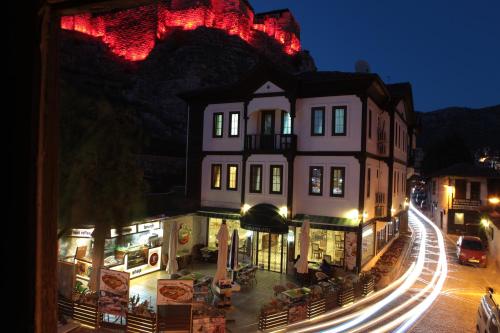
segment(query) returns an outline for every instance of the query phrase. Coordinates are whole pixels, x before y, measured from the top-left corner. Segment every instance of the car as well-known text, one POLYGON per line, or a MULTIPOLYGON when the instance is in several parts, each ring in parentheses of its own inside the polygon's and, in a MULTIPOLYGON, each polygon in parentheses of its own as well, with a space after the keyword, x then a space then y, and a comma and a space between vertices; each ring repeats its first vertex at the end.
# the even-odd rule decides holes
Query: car
POLYGON ((457 250, 457 254, 458 260, 460 264, 470 264, 482 267, 486 267, 487 263, 487 250, 483 243, 479 237, 471 236, 460 236, 456 244, 457 250))
POLYGON ((492 288, 487 288, 486 294, 481 299, 477 314, 476 327, 476 333, 500 333, 500 312, 499 308, 500 302, 500 297, 496 294, 492 288))

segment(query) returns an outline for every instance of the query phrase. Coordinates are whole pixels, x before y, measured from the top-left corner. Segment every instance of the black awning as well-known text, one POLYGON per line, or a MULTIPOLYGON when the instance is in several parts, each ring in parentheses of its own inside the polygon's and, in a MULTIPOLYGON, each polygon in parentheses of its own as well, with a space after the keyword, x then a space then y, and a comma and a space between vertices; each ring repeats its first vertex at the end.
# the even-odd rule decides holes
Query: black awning
POLYGON ((288 226, 284 217, 280 213, 278 208, 269 204, 259 204, 252 207, 240 218, 241 224, 240 223, 241 228, 255 231, 282 234, 288 233, 288 226))

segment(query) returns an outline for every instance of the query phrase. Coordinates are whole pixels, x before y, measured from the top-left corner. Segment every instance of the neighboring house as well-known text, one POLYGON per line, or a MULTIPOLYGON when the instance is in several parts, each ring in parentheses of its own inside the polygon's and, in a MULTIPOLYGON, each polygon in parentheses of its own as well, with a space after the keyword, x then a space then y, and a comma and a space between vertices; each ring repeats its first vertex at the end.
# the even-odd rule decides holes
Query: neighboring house
POLYGON ((489 265, 494 265, 499 272, 500 270, 500 206, 498 202, 494 206, 491 204, 488 206, 481 209, 481 227, 484 228, 487 242, 488 242, 489 259, 488 261, 489 265))
POLYGON ((231 230, 239 230, 240 253, 264 269, 279 272, 293 272, 293 261, 300 252, 299 236, 302 224, 308 220, 311 224, 308 260, 318 262, 327 257, 335 265, 349 270, 358 271, 399 233, 400 223, 406 221, 406 181, 408 174, 408 156, 415 143, 413 132, 414 116, 411 85, 407 83, 385 85, 378 75, 369 73, 313 72, 291 75, 261 64, 245 78, 234 85, 182 94, 189 107, 187 174, 187 194, 189 198, 201 202, 195 223, 206 224, 208 246, 216 246, 216 234, 224 219, 231 230))
POLYGON ((487 205, 490 198, 498 198, 500 195, 500 172, 493 169, 465 163, 459 163, 439 171, 430 176, 427 185, 427 194, 432 216, 440 228, 447 233, 478 235, 479 231, 480 215, 479 211, 481 206, 487 205))

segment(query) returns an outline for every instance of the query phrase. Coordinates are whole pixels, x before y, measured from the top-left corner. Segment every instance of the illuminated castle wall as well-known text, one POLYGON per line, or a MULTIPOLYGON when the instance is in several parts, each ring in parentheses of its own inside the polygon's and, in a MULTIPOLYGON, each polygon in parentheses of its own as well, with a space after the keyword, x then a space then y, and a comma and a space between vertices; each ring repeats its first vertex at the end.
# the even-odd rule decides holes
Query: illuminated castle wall
POLYGON ((254 41, 256 33, 265 33, 282 45, 283 51, 290 55, 297 53, 300 49, 300 28, 289 10, 282 10, 259 14, 254 14, 253 9, 246 0, 172 0, 111 13, 101 14, 86 13, 61 17, 61 28, 67 30, 73 30, 101 39, 110 49, 115 54, 131 61, 143 60, 148 56, 154 47, 157 40, 165 39, 171 31, 176 29, 191 30, 201 27, 215 28, 226 31, 229 35, 236 35, 250 44, 254 41))

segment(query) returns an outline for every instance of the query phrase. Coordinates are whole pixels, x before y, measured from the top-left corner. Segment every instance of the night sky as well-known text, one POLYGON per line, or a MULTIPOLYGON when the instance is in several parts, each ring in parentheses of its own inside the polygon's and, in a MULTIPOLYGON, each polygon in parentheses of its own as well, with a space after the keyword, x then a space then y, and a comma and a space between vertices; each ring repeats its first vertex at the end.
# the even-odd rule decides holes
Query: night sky
POLYGON ((378 1, 342 0, 249 0, 256 12, 285 8, 290 8, 301 27, 301 39, 303 48, 309 50, 319 70, 354 71, 355 60, 363 59, 369 62, 372 72, 377 72, 386 83, 409 81, 413 87, 415 109, 419 111, 429 111, 450 106, 481 107, 500 104, 500 0, 428 0, 412 1, 382 0, 378 1))

